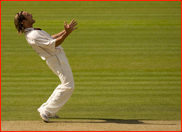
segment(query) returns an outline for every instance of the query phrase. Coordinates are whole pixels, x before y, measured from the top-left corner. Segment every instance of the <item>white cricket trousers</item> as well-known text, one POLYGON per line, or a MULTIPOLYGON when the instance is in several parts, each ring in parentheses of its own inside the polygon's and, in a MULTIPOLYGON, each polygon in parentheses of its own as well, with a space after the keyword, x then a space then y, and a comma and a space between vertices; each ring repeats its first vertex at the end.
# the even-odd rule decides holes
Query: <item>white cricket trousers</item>
POLYGON ((53 116, 62 108, 71 96, 74 90, 74 81, 72 71, 67 58, 63 49, 61 49, 61 52, 46 59, 46 62, 49 67, 59 78, 61 82, 61 84, 57 86, 53 93, 52 94, 49 98, 46 103, 42 104, 42 106, 38 109, 41 110, 46 111, 50 113, 53 116))

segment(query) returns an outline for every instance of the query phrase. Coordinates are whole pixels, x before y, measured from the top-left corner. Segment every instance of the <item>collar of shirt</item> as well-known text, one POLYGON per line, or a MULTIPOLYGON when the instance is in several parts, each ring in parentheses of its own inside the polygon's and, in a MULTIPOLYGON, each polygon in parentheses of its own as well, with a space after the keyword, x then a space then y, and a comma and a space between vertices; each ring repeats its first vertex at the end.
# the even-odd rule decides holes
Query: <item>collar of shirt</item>
POLYGON ((35 29, 33 28, 27 28, 23 31, 27 32, 35 29))

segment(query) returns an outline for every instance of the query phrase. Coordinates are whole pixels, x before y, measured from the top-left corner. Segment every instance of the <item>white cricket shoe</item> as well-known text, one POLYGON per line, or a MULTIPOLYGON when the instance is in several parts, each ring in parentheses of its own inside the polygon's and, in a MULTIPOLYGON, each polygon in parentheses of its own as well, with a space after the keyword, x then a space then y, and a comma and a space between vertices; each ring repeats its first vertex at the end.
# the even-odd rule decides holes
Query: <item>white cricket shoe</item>
MULTIPOLYGON (((54 116, 50 115, 49 118, 59 118, 59 116, 55 114, 54 116)), ((41 109, 40 108, 36 110, 39 112, 40 114, 41 109)))
POLYGON ((41 113, 40 111, 40 115, 43 121, 47 123, 49 122, 49 115, 51 115, 47 112, 46 112, 41 113))

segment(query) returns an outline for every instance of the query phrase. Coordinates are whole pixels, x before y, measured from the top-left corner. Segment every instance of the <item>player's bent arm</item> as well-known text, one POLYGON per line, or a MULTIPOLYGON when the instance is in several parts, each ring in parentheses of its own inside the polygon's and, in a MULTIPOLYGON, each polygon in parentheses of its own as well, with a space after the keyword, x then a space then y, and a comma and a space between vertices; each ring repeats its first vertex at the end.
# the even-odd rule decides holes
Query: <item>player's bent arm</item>
POLYGON ((65 30, 61 31, 60 33, 53 35, 52 34, 52 38, 57 39, 57 38, 62 36, 65 32, 65 30))
POLYGON ((57 38, 56 37, 55 47, 56 47, 62 44, 65 39, 66 39, 69 34, 69 33, 64 32, 63 35, 57 38))
POLYGON ((62 43, 66 38, 73 30, 77 29, 77 26, 75 29, 76 24, 77 25, 76 21, 72 20, 70 24, 68 26, 66 22, 65 21, 64 30, 61 32, 59 33, 62 34, 60 37, 56 38, 56 40, 55 47, 56 47, 62 44, 62 43))

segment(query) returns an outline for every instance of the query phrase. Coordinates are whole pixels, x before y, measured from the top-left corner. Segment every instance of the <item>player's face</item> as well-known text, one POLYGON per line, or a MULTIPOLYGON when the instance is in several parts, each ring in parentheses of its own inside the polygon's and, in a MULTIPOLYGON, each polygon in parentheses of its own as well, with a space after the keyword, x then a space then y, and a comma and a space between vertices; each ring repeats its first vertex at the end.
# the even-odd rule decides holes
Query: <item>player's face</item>
POLYGON ((35 19, 34 21, 32 14, 30 14, 27 12, 23 11, 23 13, 22 13, 27 20, 25 20, 29 25, 33 25, 34 22, 35 24, 35 19))

